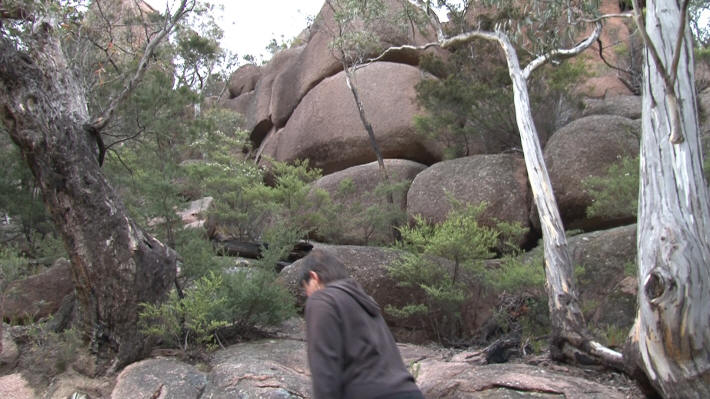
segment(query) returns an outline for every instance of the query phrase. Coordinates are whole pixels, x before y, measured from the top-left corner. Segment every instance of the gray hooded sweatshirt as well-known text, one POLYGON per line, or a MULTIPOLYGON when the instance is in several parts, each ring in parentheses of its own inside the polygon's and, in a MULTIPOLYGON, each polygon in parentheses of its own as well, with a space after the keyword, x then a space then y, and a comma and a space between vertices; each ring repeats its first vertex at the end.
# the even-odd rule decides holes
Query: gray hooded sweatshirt
POLYGON ((393 394, 409 392, 419 392, 413 378, 406 368, 391 333, 381 315, 380 309, 376 302, 364 292, 358 283, 350 278, 333 282, 312 294, 307 300, 305 313, 307 328, 308 357, 313 383, 313 398, 318 399, 368 399, 385 398, 393 394))

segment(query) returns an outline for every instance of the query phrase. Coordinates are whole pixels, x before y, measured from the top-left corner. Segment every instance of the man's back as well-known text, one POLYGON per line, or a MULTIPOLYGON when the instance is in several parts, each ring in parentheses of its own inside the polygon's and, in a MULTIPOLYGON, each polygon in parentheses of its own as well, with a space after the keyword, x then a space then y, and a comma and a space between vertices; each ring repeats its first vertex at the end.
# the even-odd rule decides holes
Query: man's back
POLYGON ((306 302, 306 311, 308 354, 313 379, 314 397, 318 399, 351 398, 355 399, 387 397, 396 393, 419 392, 413 378, 402 362, 401 356, 393 338, 381 315, 379 307, 371 298, 363 292, 358 283, 350 279, 345 279, 332 282, 322 289, 312 294, 306 302))

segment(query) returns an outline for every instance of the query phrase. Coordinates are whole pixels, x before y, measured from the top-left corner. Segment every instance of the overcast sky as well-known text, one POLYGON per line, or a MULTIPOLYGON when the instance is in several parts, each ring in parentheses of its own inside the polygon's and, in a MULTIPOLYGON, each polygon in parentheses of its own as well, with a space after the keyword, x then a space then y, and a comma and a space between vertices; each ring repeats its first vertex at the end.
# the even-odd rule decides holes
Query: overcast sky
MULTIPOLYGON (((215 4, 220 4, 224 6, 224 11, 215 16, 225 33, 222 45, 241 56, 248 54, 254 55, 258 60, 260 55, 267 57, 271 55, 265 48, 273 37, 279 41, 292 39, 300 33, 307 25, 307 17, 314 17, 320 10, 325 1, 321 0, 211 0, 215 4)), ((163 11, 167 0, 144 0, 158 10, 163 11)))

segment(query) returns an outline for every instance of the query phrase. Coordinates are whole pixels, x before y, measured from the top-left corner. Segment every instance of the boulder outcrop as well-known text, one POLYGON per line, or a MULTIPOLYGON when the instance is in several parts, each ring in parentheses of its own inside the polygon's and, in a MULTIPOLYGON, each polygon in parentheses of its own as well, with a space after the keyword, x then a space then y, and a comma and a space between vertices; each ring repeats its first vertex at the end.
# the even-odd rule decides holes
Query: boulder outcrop
POLYGON ((241 95, 249 92, 255 89, 258 82, 262 75, 262 68, 254 64, 246 64, 237 69, 230 77, 228 85, 229 93, 231 98, 239 97, 241 95))
POLYGON ((640 121, 634 121, 624 117, 609 115, 592 115, 574 121, 554 133, 544 149, 545 160, 559 209, 565 228, 590 230, 627 224, 636 219, 632 214, 609 220, 598 218, 591 219, 586 216, 586 208, 592 203, 592 199, 583 185, 583 180, 591 176, 604 176, 610 166, 625 157, 636 157, 639 151, 640 121))
MULTIPOLYGON (((299 159, 309 159, 311 166, 322 169, 325 175, 353 166, 373 162, 376 158, 366 131, 362 125, 353 97, 346 84, 344 71, 324 80, 304 97, 283 129, 271 133, 264 142, 260 154, 278 161, 293 161, 299 159)), ((384 158, 403 158, 426 164, 431 164, 441 159, 443 152, 443 144, 423 137, 417 133, 413 125, 413 118, 419 112, 416 102, 415 86, 423 76, 416 67, 396 63, 378 62, 359 69, 355 74, 367 117, 374 129, 376 139, 384 158)))
MULTIPOLYGON (((304 51, 304 45, 284 50, 276 53, 268 64, 260 70, 261 74, 253 90, 242 94, 238 97, 221 100, 219 105, 244 115, 246 120, 246 129, 251 132, 250 137, 254 146, 258 146, 273 126, 272 117, 272 102, 274 81, 279 75, 290 68, 292 60, 304 51)), ((239 85, 235 81, 232 85, 239 85)))
MULTIPOLYGON (((354 245, 366 245, 370 243, 390 243, 392 239, 391 229, 383 224, 378 224, 376 220, 370 220, 367 216, 378 217, 367 210, 379 206, 383 211, 390 206, 384 193, 375 192, 382 182, 381 173, 377 162, 372 162, 367 164, 355 166, 320 178, 312 185, 316 189, 322 189, 329 193, 332 199, 343 208, 338 217, 339 222, 336 231, 322 237, 325 242, 354 245)), ((400 211, 406 212, 407 189, 416 175, 426 169, 425 165, 416 162, 400 159, 385 159, 384 163, 391 182, 402 189, 393 193, 394 205, 396 209, 391 209, 392 212, 400 211)))
POLYGON ((496 154, 494 155, 478 155, 441 162, 433 165, 421 173, 414 179, 407 195, 407 212, 410 216, 420 215, 432 223, 439 223, 445 220, 452 207, 446 195, 451 195, 457 200, 474 205, 485 201, 488 205, 482 216, 482 223, 493 227, 497 221, 516 222, 525 227, 529 227, 530 205, 532 198, 528 185, 527 174, 523 157, 519 155, 509 154, 496 154))

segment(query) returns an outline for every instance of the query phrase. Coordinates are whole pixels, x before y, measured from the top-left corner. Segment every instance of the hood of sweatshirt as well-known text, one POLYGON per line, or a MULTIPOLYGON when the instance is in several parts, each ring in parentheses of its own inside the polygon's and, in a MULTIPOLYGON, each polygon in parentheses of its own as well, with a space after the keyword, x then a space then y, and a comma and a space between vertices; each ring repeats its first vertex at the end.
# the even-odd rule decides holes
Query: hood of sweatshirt
POLYGON ((359 283, 349 277, 348 279, 338 280, 328 284, 328 287, 332 287, 343 291, 350 295, 368 314, 374 317, 380 314, 380 308, 373 298, 365 293, 359 283))

